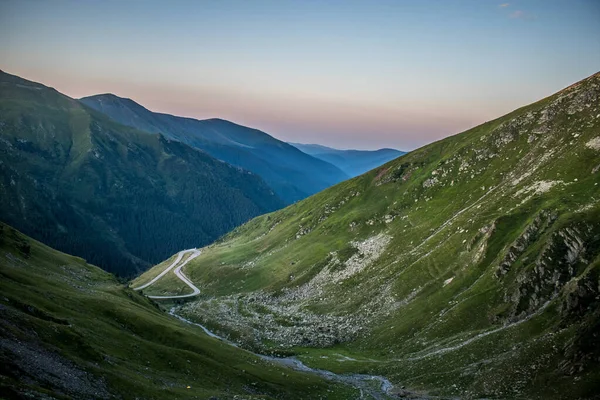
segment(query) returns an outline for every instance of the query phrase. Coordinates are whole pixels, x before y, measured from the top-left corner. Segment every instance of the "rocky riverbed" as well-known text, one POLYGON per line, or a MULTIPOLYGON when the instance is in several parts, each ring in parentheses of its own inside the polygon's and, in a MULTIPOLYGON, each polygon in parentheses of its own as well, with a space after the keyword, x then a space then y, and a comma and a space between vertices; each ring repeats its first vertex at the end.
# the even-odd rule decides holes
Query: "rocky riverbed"
MULTIPOLYGON (((405 398, 416 399, 431 399, 431 398, 409 391, 402 387, 397 387, 386 378, 382 376, 363 374, 337 374, 333 372, 321 369, 311 368, 295 357, 277 357, 254 353, 257 356, 266 361, 285 366, 298 371, 315 374, 328 380, 345 384, 353 387, 359 390, 361 400, 371 398, 378 400, 405 398)), ((238 347, 238 345, 225 338, 214 333, 201 324, 193 322, 177 314, 177 310, 171 307, 169 314, 186 323, 200 327, 206 334, 212 337, 223 341, 233 346, 238 347)))

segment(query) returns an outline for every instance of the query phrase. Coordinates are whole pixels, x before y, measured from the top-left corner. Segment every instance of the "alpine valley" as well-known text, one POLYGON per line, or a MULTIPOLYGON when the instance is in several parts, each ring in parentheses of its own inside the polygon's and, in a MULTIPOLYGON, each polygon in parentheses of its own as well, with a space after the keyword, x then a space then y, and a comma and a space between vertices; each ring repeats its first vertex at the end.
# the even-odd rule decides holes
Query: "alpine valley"
MULTIPOLYGON (((291 356, 312 367, 341 374, 359 373, 386 377, 394 386, 388 396, 434 398, 491 398, 566 399, 597 398, 600 376, 600 76, 596 74, 549 97, 467 131, 416 150, 356 178, 344 182, 279 211, 257 217, 205 248, 182 269, 201 294, 175 306, 174 314, 203 325, 243 347, 259 353, 291 356)), ((189 287, 174 274, 167 274, 143 291, 149 295, 178 295, 191 292, 189 287)), ((133 287, 146 283, 166 267, 163 263, 133 281, 133 287)))

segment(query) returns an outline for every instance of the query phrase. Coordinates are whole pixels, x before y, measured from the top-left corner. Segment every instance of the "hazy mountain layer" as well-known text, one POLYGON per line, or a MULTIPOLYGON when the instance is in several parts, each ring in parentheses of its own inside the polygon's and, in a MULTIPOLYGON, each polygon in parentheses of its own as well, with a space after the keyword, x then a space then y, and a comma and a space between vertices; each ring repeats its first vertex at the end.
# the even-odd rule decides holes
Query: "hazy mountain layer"
POLYGON ((0 218, 26 233, 55 247, 82 257, 105 269, 125 275, 131 275, 167 257, 182 246, 189 247, 207 244, 231 229, 255 216, 281 207, 283 203, 258 175, 233 167, 182 143, 117 124, 107 117, 52 89, 5 73, 0 73, 0 218))
POLYGON ((216 158, 251 171, 261 176, 283 200, 289 204, 322 190, 348 178, 340 169, 326 162, 310 156, 300 151, 296 148, 261 131, 243 126, 221 119, 198 120, 153 112, 129 99, 121 98, 111 94, 84 97, 80 101, 93 108, 106 114, 117 122, 149 132, 160 133, 166 137, 180 141, 205 151, 216 158))
MULTIPOLYGON (((311 365, 339 371, 362 371, 387 376, 394 384, 438 395, 472 398, 591 398, 597 395, 600 371, 600 73, 549 97, 465 132, 414 151, 364 175, 345 182, 287 208, 252 220, 211 246, 185 267, 185 272, 202 291, 201 297, 182 306, 179 312, 203 322, 249 347, 287 349, 311 365)), ((154 285, 152 293, 175 293, 189 289, 174 277, 166 278, 154 285)))
POLYGON ((406 153, 398 150, 386 148, 372 151, 364 150, 341 150, 315 144, 311 144, 289 143, 306 153, 334 165, 351 177, 355 177, 382 165, 406 153))

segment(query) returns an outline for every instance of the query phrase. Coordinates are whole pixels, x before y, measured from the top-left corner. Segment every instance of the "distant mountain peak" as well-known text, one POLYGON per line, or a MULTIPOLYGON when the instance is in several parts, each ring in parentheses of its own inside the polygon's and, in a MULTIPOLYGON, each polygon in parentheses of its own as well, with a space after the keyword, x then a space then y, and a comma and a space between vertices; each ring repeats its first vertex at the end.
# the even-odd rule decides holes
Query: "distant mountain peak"
POLYGON ((289 143, 304 152, 318 158, 335 165, 351 177, 357 176, 396 158, 406 153, 404 152, 388 148, 384 148, 376 150, 342 150, 333 148, 318 144, 311 144, 289 143))
POLYGON ((105 93, 103 94, 93 95, 80 98, 79 101, 85 104, 85 103, 93 101, 97 101, 98 103, 103 104, 106 102, 120 103, 127 106, 141 109, 152 112, 134 100, 130 98, 125 97, 121 97, 112 93, 105 93))

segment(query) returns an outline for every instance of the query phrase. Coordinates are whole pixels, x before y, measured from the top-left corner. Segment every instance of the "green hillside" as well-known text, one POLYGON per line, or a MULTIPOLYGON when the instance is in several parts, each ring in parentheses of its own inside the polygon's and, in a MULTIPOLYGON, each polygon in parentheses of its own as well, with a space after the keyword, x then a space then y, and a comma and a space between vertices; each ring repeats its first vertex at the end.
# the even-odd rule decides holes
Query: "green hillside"
MULTIPOLYGON (((308 364, 336 371, 369 372, 387 376, 394 384, 434 394, 471 398, 591 398, 598 394, 600 375, 600 93, 600 74, 596 74, 550 97, 465 132, 418 149, 357 178, 342 183, 283 210, 255 218, 207 248, 183 270, 203 290, 199 298, 180 307, 179 313, 209 326, 248 347, 265 351, 274 347, 295 353, 308 364)), ((146 290, 149 294, 182 293, 189 289, 170 274, 146 290)), ((141 283, 157 272, 152 270, 137 279, 141 283)))
POLYGON ((298 373, 263 360, 242 349, 238 349, 206 335, 200 329, 168 316, 147 299, 119 284, 113 276, 79 258, 60 253, 31 239, 8 226, 0 223, 0 399, 213 399, 330 398, 345 399, 356 395, 356 390, 327 382, 311 374, 298 373))
POLYGON ((260 177, 219 161, 205 153, 159 135, 146 133, 115 123, 107 117, 48 87, 0 71, 0 219, 25 233, 63 251, 80 256, 109 271, 128 276, 136 274, 180 249, 205 245, 252 217, 280 208, 284 204, 260 177))

